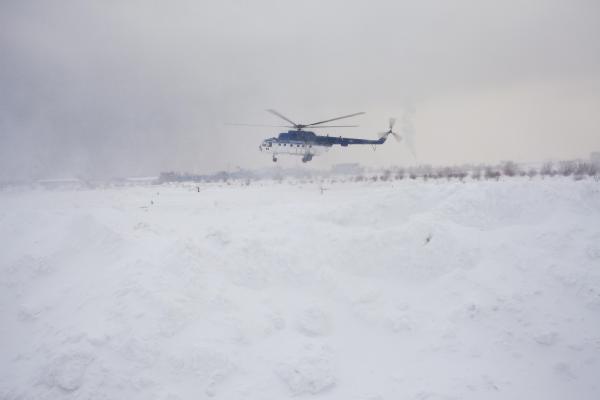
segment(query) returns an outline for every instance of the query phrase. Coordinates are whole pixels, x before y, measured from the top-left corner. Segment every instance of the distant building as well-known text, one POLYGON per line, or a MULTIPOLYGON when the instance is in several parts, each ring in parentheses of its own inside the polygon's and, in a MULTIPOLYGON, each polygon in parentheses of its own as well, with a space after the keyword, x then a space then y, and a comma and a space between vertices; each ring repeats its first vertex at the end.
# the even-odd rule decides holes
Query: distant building
POLYGON ((361 174, 364 172, 364 168, 358 163, 343 163, 337 164, 332 166, 331 171, 333 174, 346 175, 352 175, 361 174))
POLYGON ((85 186, 84 182, 78 179, 74 178, 67 178, 63 179, 49 179, 39 180, 35 183, 41 187, 47 189, 77 189, 81 188, 85 186))

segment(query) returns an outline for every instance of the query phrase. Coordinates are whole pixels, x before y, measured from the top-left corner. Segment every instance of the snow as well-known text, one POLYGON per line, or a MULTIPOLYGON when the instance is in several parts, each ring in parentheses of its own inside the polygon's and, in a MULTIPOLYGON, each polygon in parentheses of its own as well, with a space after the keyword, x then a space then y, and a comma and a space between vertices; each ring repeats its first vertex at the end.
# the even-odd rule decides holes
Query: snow
POLYGON ((0 399, 234 399, 318 398, 323 399, 598 399, 600 384, 600 184, 593 180, 515 178, 492 182, 401 181, 323 184, 301 182, 234 184, 176 185, 152 185, 90 190, 5 190, 0 193, 0 346, 0 399))

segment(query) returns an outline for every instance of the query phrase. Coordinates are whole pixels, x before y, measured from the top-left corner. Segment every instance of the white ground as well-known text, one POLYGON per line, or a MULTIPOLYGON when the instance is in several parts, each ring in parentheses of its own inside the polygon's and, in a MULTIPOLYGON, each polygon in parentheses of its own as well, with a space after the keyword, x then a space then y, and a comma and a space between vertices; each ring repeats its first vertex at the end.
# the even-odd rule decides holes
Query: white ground
POLYGON ((330 184, 322 195, 317 184, 253 184, 249 186, 203 186, 199 194, 193 186, 156 186, 75 191, 5 191, 0 194, 0 399, 282 399, 291 397, 329 399, 600 399, 600 182, 590 181, 518 179, 501 182, 415 182, 330 184))

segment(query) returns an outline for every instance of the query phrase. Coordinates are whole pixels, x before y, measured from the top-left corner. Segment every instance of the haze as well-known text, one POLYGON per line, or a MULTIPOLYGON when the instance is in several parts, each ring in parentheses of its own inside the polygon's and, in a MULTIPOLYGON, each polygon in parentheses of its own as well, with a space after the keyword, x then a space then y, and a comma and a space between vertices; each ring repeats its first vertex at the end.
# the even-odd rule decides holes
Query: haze
MULTIPOLYGON (((99 178, 150 175, 169 170, 203 172, 229 168, 271 166, 271 159, 257 151, 260 140, 278 134, 278 128, 243 128, 227 126, 226 122, 280 123, 263 109, 274 108, 299 122, 310 122, 359 111, 368 113, 352 121, 362 126, 331 134, 368 138, 385 129, 390 115, 402 118, 416 129, 416 158, 401 145, 392 141, 374 152, 369 148, 335 149, 312 162, 313 168, 355 160, 367 165, 436 164, 582 158, 600 149, 600 9, 599 1, 352 1, 60 1, 44 2, 10 1, 0 2, 0 180, 69 177, 99 178)), ((300 158, 281 159, 284 165, 302 165, 300 158)))

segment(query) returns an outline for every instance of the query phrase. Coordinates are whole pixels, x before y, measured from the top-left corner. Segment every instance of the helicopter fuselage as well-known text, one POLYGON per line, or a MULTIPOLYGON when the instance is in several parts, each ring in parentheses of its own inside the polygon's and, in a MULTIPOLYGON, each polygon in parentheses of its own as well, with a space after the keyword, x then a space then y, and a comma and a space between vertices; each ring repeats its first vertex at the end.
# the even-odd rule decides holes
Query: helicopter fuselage
POLYGON ((345 147, 349 145, 357 145, 362 144, 379 145, 385 143, 386 136, 376 140, 349 138, 340 136, 338 137, 326 135, 317 135, 313 132, 300 130, 289 130, 291 131, 281 133, 276 137, 265 139, 259 146, 260 151, 272 153, 273 157, 273 161, 277 161, 277 154, 285 154, 303 156, 302 161, 306 162, 311 160, 313 156, 321 154, 327 151, 334 145, 339 145, 345 147))

